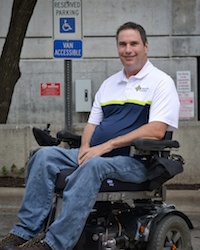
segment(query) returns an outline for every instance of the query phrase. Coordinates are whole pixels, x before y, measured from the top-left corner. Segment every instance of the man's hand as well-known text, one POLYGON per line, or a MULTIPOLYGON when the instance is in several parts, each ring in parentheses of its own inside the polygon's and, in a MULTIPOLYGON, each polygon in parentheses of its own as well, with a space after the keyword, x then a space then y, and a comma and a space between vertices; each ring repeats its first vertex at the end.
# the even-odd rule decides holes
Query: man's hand
POLYGON ((95 146, 91 147, 87 147, 81 146, 79 151, 78 158, 78 162, 79 166, 81 165, 91 158, 97 156, 102 156, 104 154, 109 152, 113 150, 112 144, 111 141, 108 141, 108 142, 95 146))

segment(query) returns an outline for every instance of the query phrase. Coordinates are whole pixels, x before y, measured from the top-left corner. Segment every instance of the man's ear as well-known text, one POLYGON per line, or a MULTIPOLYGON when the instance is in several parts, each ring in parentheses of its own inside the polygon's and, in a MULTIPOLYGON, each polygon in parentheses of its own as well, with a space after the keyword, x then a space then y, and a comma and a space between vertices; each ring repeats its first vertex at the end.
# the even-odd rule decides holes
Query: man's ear
POLYGON ((149 50, 149 47, 148 42, 146 42, 145 47, 145 53, 147 54, 149 50))

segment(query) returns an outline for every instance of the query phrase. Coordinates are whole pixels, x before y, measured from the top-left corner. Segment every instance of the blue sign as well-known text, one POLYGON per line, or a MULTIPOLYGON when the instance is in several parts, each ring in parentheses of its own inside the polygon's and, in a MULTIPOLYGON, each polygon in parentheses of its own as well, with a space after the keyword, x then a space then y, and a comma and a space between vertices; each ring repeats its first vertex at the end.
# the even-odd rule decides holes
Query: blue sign
POLYGON ((54 40, 54 57, 57 58, 81 58, 82 56, 82 41, 80 40, 54 40))
POLYGON ((60 18, 60 33, 75 33, 75 18, 60 18))

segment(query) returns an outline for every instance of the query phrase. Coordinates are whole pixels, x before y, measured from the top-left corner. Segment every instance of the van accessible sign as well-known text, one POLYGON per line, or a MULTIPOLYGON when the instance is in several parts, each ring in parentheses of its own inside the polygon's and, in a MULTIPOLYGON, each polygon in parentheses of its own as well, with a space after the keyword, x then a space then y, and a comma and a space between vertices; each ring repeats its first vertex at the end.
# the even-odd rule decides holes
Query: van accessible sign
POLYGON ((80 40, 55 40, 54 43, 54 57, 57 58, 81 58, 82 56, 82 41, 80 40))
POLYGON ((66 1, 62 0, 53 0, 53 24, 54 46, 54 58, 82 58, 82 4, 81 0, 70 0, 66 1))

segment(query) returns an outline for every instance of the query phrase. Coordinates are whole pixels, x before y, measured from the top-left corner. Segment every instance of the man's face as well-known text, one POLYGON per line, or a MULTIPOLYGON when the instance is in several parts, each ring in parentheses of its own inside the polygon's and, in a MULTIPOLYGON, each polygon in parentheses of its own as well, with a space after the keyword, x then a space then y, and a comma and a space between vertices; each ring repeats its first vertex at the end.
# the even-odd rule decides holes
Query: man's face
POLYGON ((126 29, 128 30, 123 30, 119 33, 118 37, 118 41, 117 45, 118 49, 118 53, 121 61, 124 66, 127 77, 137 74, 141 69, 143 67, 147 60, 148 45, 147 43, 144 45, 140 35, 139 31, 132 29, 126 29))

